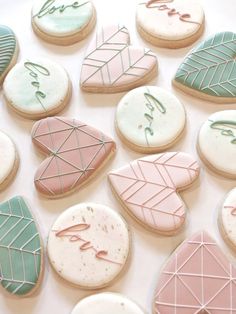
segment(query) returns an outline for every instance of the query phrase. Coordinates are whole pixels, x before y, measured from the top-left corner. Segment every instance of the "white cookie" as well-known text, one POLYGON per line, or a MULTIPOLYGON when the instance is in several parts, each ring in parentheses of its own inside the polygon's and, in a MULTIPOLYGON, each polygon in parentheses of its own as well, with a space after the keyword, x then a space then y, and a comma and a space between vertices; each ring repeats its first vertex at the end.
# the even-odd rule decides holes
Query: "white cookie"
POLYGON ((203 125, 200 130, 198 140, 198 148, 200 155, 205 163, 211 168, 215 171, 224 176, 231 178, 236 179, 236 114, 236 110, 226 110, 217 112, 211 115, 208 119, 203 125))
POLYGON ((113 314, 145 314, 135 303, 124 296, 116 293, 111 293, 107 292, 93 295, 85 298, 78 303, 70 314, 113 314))
POLYGON ((70 80, 65 70, 57 63, 44 59, 36 59, 32 58, 21 62, 14 66, 8 74, 3 85, 4 94, 7 101, 7 104, 19 114, 29 118, 35 119, 44 117, 55 114, 62 110, 69 101, 71 92, 70 80))
POLYGON ((186 117, 184 107, 175 96, 161 88, 153 86, 144 86, 135 89, 126 94, 121 100, 117 108, 116 117, 116 126, 121 139, 128 145, 135 150, 146 153, 149 152, 151 153, 160 151, 172 145, 182 133, 184 129, 186 117))
POLYGON ((129 233, 128 228, 125 222, 118 213, 103 205, 88 203, 73 206, 60 215, 54 224, 48 238, 48 254, 51 264, 57 273, 63 278, 74 285, 88 289, 100 288, 106 286, 118 276, 123 269, 128 258, 130 245, 129 233))

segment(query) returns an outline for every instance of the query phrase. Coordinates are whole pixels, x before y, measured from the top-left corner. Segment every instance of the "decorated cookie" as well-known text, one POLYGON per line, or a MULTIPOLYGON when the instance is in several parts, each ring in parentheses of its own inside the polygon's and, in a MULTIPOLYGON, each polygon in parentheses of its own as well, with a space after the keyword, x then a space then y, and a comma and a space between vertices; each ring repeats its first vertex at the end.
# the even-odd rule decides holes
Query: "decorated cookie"
POLYGON ((0 25, 0 84, 2 83, 6 75, 11 68, 15 65, 18 55, 18 47, 15 34, 14 34, 12 30, 6 26, 0 25))
POLYGON ((225 255, 215 241, 205 232, 199 232, 192 236, 181 244, 170 258, 161 273, 155 295, 153 314, 192 314, 196 313, 227 314, 234 313, 236 307, 235 300, 236 286, 235 284, 236 270, 233 266, 227 259, 225 255))
POLYGON ((203 125, 199 133, 198 140, 198 150, 199 154, 202 159, 211 169, 224 176, 231 178, 236 179, 236 114, 236 110, 227 110, 223 111, 217 112, 210 116, 207 121, 203 125))
POLYGON ((199 167, 197 161, 188 154, 179 152, 167 152, 169 153, 158 154, 138 159, 123 167, 115 171, 110 172, 108 176, 113 190, 118 198, 130 214, 145 226, 151 228, 152 230, 164 235, 171 235, 177 233, 184 223, 186 214, 186 208, 177 191, 185 189, 198 177, 199 171, 199 167))
POLYGON ((202 99, 212 101, 218 103, 229 103, 236 102, 236 63, 235 59, 236 55, 236 34, 231 32, 221 32, 209 38, 203 42, 188 55, 178 69, 174 79, 173 84, 185 92, 202 99))
POLYGON ((52 266, 55 270, 62 278, 71 283, 82 288, 91 289, 102 288, 112 282, 121 272, 124 268, 129 254, 130 243, 128 227, 123 219, 119 214, 106 206, 92 203, 86 203, 73 206, 62 213, 53 225, 48 237, 48 255, 52 266))
POLYGON ((141 47, 131 46, 129 44, 129 34, 127 29, 124 26, 115 25, 102 28, 97 34, 89 46, 84 59, 82 67, 80 83, 83 90, 88 92, 103 93, 112 93, 125 91, 141 85, 154 77, 157 71, 157 58, 149 49, 141 47))
POLYGON ((119 135, 124 143, 131 147, 134 150, 146 153, 151 153, 160 151, 172 145, 179 138, 183 131, 185 124, 185 111, 182 105, 176 97, 170 93, 160 88, 153 86, 146 86, 137 88, 131 91, 122 98, 118 106, 116 114, 116 127, 119 135))
POLYGON ((157 46, 169 48, 181 48, 190 45, 200 37, 204 29, 204 12, 199 2, 195 0, 147 0, 138 2, 136 15, 137 27, 140 34, 144 39, 157 46))
POLYGON ((132 301, 126 297, 120 294, 107 292, 105 293, 101 293, 90 296, 85 298, 78 303, 70 314, 99 314, 97 313, 106 314, 112 314, 110 313, 119 314, 144 314, 144 312, 132 301))
POLYGON ((33 126, 32 133, 32 140, 39 150, 48 156, 40 165, 35 175, 35 185, 38 191, 47 197, 61 197, 78 189, 90 178, 94 176, 97 170, 101 168, 115 151, 116 146, 113 140, 101 132, 75 119, 60 117, 51 117, 39 121, 33 126))
POLYGON ((17 151, 15 145, 11 139, 4 132, 0 131, 0 191, 6 187, 14 177, 18 168, 19 160, 17 151))
POLYGON ((39 234, 37 227, 28 207, 24 200, 20 195, 0 204, 0 282, 3 288, 4 288, 10 293, 22 297, 30 295, 34 292, 40 283, 42 275, 43 263, 43 251, 39 234))
POLYGON ((61 66, 54 62, 44 59, 29 59, 14 66, 5 79, 3 87, 5 97, 8 105, 19 114, 30 119, 36 119, 56 114, 64 108, 70 100, 71 92, 71 84, 67 73, 61 66))
POLYGON ((218 222, 219 228, 224 239, 233 249, 236 249, 236 188, 233 188, 226 197, 221 208, 219 212, 218 222))
POLYGON ((59 45, 68 45, 73 44, 85 38, 92 30, 96 22, 96 11, 91 1, 83 0, 73 1, 75 0, 35 0, 32 10, 32 28, 39 37, 48 42, 59 45))

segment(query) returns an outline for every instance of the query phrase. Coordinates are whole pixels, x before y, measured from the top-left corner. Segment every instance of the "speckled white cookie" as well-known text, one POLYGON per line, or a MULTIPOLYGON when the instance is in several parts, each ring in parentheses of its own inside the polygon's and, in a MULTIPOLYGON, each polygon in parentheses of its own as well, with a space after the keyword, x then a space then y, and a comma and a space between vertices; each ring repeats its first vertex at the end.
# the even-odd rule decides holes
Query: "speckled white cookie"
POLYGON ((88 203, 84 203, 73 206, 60 215, 54 224, 49 234, 48 243, 48 255, 52 266, 60 276, 72 284, 87 289, 91 289, 100 288, 106 286, 114 280, 120 274, 124 267, 128 258, 130 246, 129 231, 125 222, 118 213, 103 205, 88 203))
POLYGON ((147 153, 152 153, 160 151, 172 145, 180 136, 184 130, 186 117, 184 107, 176 97, 167 91, 161 88, 153 86, 144 86, 132 90, 123 97, 118 105, 116 115, 116 129, 123 142, 136 151, 147 153))
POLYGON ((233 188, 227 195, 225 199, 221 208, 220 209, 218 218, 219 226, 220 231, 225 241, 234 249, 236 249, 236 188, 233 188))
POLYGON ((198 0, 152 0, 140 1, 137 5, 136 18, 138 31, 143 38, 153 44, 161 47, 174 48, 181 48, 190 45, 200 37, 204 29, 204 11, 198 0))
POLYGON ((37 119, 56 114, 64 108, 69 101, 71 94, 71 84, 67 73, 61 65, 46 59, 40 59, 30 58, 14 66, 8 74, 3 85, 3 90, 7 104, 19 114, 27 118, 33 119, 37 119))
POLYGON ((125 296, 116 293, 112 293, 106 292, 108 293, 102 293, 93 295, 85 298, 78 303, 70 314, 113 314, 145 314, 134 302, 130 300, 125 296))
POLYGON ((73 1, 75 0, 35 0, 32 9, 32 27, 36 34, 46 41, 60 45, 68 45, 76 43, 86 37, 92 30, 96 22, 96 13, 95 8, 91 1, 85 0, 73 1))
POLYGON ((206 164, 216 172, 226 177, 236 179, 236 114, 236 110, 226 110, 217 112, 211 115, 208 119, 202 126, 199 133, 198 140, 198 150, 201 157, 206 164))

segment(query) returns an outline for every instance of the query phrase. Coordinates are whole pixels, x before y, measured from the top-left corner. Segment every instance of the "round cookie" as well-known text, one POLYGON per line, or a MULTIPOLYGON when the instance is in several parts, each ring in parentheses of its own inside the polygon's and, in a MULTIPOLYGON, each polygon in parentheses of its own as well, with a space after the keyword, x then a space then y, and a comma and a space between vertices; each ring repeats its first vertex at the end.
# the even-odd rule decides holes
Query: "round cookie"
POLYGON ((19 114, 30 119, 37 119, 51 115, 55 115, 65 107, 70 100, 71 92, 71 84, 67 72, 57 63, 44 59, 31 59, 21 62, 14 66, 8 74, 4 82, 3 87, 4 95, 8 105, 19 114))
POLYGON ((35 33, 44 40, 51 43, 59 45, 70 45, 82 40, 91 32, 95 25, 96 21, 96 13, 95 8, 91 1, 83 0, 78 1, 70 0, 35 0, 32 10, 32 26, 35 33))
POLYGON ((236 179, 236 162, 235 164, 236 156, 236 110, 226 110, 217 112, 211 115, 208 119, 202 126, 199 133, 198 140, 198 151, 200 156, 205 163, 214 171, 224 176, 229 178, 236 179))
POLYGON ((11 68, 15 65, 18 55, 18 47, 15 34, 13 32, 10 28, 6 26, 0 25, 0 85, 1 85, 6 75, 11 68))
POLYGON ((18 161, 18 156, 15 145, 11 139, 4 132, 0 131, 0 191, 2 190, 8 185, 15 175, 18 168, 19 160, 18 161))
POLYGON ((144 86, 132 90, 123 97, 118 105, 116 115, 116 128, 122 141, 133 149, 140 152, 147 153, 154 153, 165 149, 173 144, 180 136, 184 130, 186 117, 185 111, 183 106, 175 96, 161 88, 153 86, 144 86))
POLYGON ((111 314, 111 313, 118 314, 144 314, 144 312, 132 301, 125 296, 121 295, 121 294, 105 292, 105 293, 96 294, 85 298, 80 301, 75 307, 70 314, 111 314))
POLYGON ((204 28, 204 12, 202 7, 198 1, 194 0, 145 0, 147 1, 138 3, 136 13, 136 18, 137 28, 141 36, 152 44, 160 47, 173 48, 179 48, 188 46, 197 40, 203 32, 204 28))
POLYGON ((130 243, 129 231, 125 222, 118 213, 103 205, 88 203, 84 203, 73 206, 60 215, 52 227, 48 239, 48 255, 52 266, 57 273, 64 279, 72 284, 85 289, 92 289, 101 288, 109 284, 120 275, 127 261, 129 255, 130 243))
POLYGON ((228 193, 219 212, 218 221, 219 229, 225 241, 235 250, 236 248, 236 188, 234 188, 228 193))

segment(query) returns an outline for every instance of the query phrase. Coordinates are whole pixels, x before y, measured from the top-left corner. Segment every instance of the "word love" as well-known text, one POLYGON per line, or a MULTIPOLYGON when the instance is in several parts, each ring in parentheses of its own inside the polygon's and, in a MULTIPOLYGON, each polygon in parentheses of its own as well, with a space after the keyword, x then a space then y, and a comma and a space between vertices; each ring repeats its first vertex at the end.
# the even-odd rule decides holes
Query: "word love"
POLYGON ((230 129, 236 129, 236 121, 220 120, 219 121, 215 121, 211 123, 210 127, 213 129, 219 130, 221 131, 221 135, 226 136, 233 137, 233 139, 231 141, 232 144, 236 144, 236 134, 230 129))
POLYGON ((59 237, 68 237, 70 242, 78 242, 78 241, 82 242, 82 243, 79 248, 81 251, 92 250, 94 251, 95 255, 96 258, 99 259, 115 264, 119 265, 123 265, 122 264, 111 260, 105 257, 108 255, 108 252, 104 250, 98 250, 92 245, 90 241, 83 239, 79 233, 86 230, 90 228, 90 224, 81 223, 83 224, 77 224, 56 232, 56 236, 59 237))
POLYGON ((175 1, 173 0, 151 0, 146 3, 146 7, 151 9, 156 8, 160 11, 167 11, 168 16, 170 16, 170 17, 175 15, 179 16, 179 20, 183 21, 184 22, 196 24, 200 24, 197 22, 189 20, 190 17, 191 19, 191 15, 187 13, 181 14, 183 13, 178 12, 175 8, 171 8, 166 5, 167 4, 158 5, 154 5, 152 4, 159 3, 170 3, 175 1))
POLYGON ((40 90, 40 86, 39 77, 41 75, 46 76, 50 76, 50 72, 44 67, 38 64, 30 62, 25 62, 24 64, 25 68, 29 71, 29 75, 35 80, 30 83, 36 88, 35 96, 38 101, 40 104, 45 110, 46 112, 46 108, 43 106, 42 99, 46 98, 46 94, 40 90))
POLYGON ((47 0, 39 11, 34 17, 37 16, 38 18, 42 18, 44 16, 49 14, 53 14, 56 12, 63 13, 67 8, 71 8, 76 9, 90 2, 88 1, 86 2, 81 4, 80 5, 78 1, 75 1, 74 3, 67 5, 54 6, 54 4, 56 0, 47 0))

